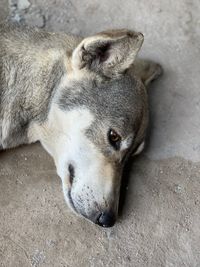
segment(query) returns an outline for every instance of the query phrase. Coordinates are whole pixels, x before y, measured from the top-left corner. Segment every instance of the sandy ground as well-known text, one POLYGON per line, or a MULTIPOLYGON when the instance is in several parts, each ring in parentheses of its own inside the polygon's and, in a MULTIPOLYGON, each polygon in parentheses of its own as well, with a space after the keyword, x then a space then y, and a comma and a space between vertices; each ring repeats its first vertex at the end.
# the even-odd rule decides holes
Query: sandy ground
MULTIPOLYGON (((151 116, 151 127, 148 145, 144 153, 140 156, 132 160, 130 180, 126 192, 125 205, 116 225, 110 229, 102 229, 71 213, 64 201, 60 181, 56 174, 53 162, 39 144, 0 153, 0 267, 21 267, 32 266, 36 267, 87 266, 96 266, 173 267, 200 267, 200 261, 200 119, 199 112, 200 106, 199 79, 200 63, 200 4, 199 0, 167 1, 123 0, 110 1, 52 0, 48 1, 36 0, 9 0, 9 7, 10 15, 13 19, 55 31, 61 30, 78 34, 90 34, 107 28, 126 27, 142 31, 146 37, 141 55, 159 62, 163 65, 165 73, 162 78, 151 86, 149 93, 151 116)), ((0 0, 0 20, 6 17, 8 11, 5 0, 0 0)))

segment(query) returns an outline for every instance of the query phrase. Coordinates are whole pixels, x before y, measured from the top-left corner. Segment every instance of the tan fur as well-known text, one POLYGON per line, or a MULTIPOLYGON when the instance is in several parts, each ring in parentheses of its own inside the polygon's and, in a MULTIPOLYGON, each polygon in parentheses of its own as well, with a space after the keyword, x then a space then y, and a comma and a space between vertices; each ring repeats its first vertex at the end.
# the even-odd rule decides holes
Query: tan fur
POLYGON ((146 86, 161 73, 161 67, 156 63, 135 59, 143 43, 143 34, 125 29, 110 30, 85 38, 77 37, 64 34, 50 33, 29 27, 3 24, 0 29, 0 150, 24 144, 40 141, 43 146, 54 159, 58 174, 61 179, 65 199, 69 205, 75 212, 100 225, 108 227, 113 225, 117 217, 121 179, 121 175, 125 161, 132 152, 136 154, 142 152, 148 121, 148 106, 146 86), (113 142, 110 138, 111 129, 116 131, 119 137, 119 142, 113 142))

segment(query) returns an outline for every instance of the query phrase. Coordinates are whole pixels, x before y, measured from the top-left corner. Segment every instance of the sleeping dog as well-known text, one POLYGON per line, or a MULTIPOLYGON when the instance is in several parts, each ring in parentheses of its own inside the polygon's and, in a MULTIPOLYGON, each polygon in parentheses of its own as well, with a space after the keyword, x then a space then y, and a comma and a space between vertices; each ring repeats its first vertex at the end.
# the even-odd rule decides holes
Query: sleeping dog
POLYGON ((0 24, 0 150, 11 148, 40 141, 42 145, 53 158, 56 166, 57 172, 61 179, 65 200, 74 212, 103 227, 110 227, 114 225, 117 217, 122 172, 124 164, 130 155, 140 153, 144 147, 145 135, 148 123, 148 105, 146 88, 150 82, 158 77, 162 71, 161 66, 153 62, 135 59, 143 43, 143 34, 125 29, 105 31, 90 37, 85 38, 59 33, 53 33, 16 24, 0 24))

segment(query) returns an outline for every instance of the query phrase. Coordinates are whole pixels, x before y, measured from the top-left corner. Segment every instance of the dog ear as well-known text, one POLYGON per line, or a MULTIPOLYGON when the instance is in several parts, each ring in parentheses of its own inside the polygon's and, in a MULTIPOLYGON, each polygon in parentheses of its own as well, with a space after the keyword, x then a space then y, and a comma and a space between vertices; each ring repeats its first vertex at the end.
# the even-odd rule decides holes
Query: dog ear
POLYGON ((136 32, 124 29, 120 30, 112 30, 99 33, 97 35, 83 39, 82 41, 73 52, 72 57, 72 65, 73 69, 81 69, 86 68, 90 70, 98 73, 108 77, 112 77, 120 75, 132 65, 134 61, 136 56, 142 45, 144 37, 141 33, 136 32))

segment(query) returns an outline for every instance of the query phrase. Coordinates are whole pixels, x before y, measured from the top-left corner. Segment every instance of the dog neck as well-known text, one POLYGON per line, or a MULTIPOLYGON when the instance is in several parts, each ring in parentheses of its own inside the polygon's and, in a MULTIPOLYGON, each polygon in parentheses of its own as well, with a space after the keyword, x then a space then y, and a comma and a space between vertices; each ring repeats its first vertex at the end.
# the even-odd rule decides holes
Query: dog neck
MULTIPOLYGON (((46 65, 41 68, 38 68, 38 72, 34 71, 34 76, 32 72, 28 74, 26 70, 21 75, 19 79, 12 80, 12 75, 10 75, 7 81, 8 87, 4 90, 1 91, 0 104, 0 145, 3 149, 15 147, 22 144, 26 144, 32 142, 28 136, 28 132, 34 123, 41 124, 47 119, 54 96, 59 87, 61 81, 66 72, 65 66, 63 61, 59 60, 50 65, 46 65)), ((18 69, 16 68, 13 75, 18 75, 18 69)))

